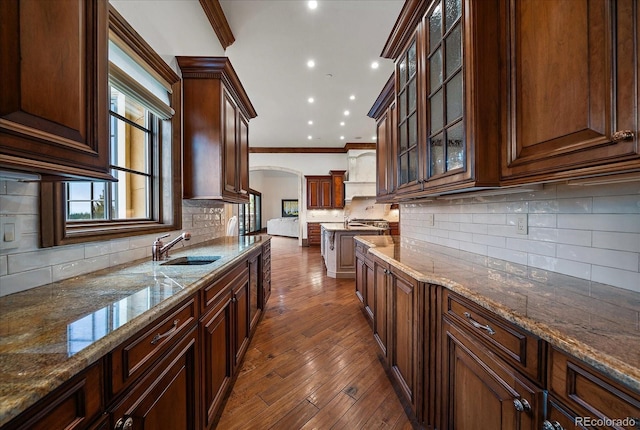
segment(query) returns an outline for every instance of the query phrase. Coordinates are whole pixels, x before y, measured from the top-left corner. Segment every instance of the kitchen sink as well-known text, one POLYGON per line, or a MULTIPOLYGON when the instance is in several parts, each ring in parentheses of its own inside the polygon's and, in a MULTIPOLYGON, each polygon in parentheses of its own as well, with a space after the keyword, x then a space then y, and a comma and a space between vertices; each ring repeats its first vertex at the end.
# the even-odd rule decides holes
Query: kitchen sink
POLYGON ((185 257, 181 257, 170 260, 163 263, 160 265, 204 265, 212 263, 223 257, 219 256, 187 256, 185 257))

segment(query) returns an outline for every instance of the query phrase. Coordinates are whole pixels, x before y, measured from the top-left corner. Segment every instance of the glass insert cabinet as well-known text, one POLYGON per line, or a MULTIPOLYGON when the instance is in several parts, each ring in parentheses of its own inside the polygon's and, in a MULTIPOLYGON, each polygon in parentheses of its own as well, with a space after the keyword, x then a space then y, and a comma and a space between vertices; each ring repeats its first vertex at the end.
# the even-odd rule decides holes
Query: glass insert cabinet
POLYGON ((498 143, 500 118, 499 63, 486 61, 475 51, 491 51, 498 53, 498 36, 499 26, 496 1, 474 2, 467 0, 440 0, 431 2, 422 18, 417 21, 411 37, 400 47, 387 43, 383 56, 395 59, 395 100, 397 107, 397 128, 394 158, 394 170, 397 196, 412 198, 454 190, 497 186, 498 143), (486 34, 478 30, 475 20, 483 20, 483 32, 488 22, 493 24, 493 30, 486 34), (483 101, 483 110, 476 109, 480 98, 496 100, 490 107, 483 101))

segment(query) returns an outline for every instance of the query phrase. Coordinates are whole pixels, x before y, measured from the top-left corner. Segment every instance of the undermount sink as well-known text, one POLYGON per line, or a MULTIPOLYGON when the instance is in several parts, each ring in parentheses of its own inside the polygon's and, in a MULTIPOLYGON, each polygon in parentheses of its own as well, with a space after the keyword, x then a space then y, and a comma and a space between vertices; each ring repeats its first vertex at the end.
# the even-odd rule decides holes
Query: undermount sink
POLYGON ((204 265, 212 263, 223 257, 219 256, 187 256, 185 257, 181 257, 170 260, 163 263, 160 265, 204 265))

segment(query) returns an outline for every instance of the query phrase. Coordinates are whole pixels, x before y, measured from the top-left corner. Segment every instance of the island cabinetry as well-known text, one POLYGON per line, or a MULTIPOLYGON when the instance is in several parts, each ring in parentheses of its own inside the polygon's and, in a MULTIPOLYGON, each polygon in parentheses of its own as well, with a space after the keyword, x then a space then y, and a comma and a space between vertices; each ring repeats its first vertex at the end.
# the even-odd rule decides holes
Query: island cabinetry
POLYGON ((540 0, 502 1, 507 43, 504 50, 507 66, 509 131, 502 147, 502 168, 503 184, 513 184, 544 180, 562 179, 588 175, 611 173, 640 168, 640 146, 638 142, 638 93, 640 47, 638 43, 640 11, 635 0, 551 2, 540 0))
POLYGON ((634 429, 640 422, 640 394, 612 380, 605 375, 583 362, 574 358, 555 348, 549 348, 549 371, 548 375, 549 403, 546 419, 551 424, 559 423, 567 430, 576 424, 585 428, 609 428, 634 429), (600 424, 584 422, 586 417, 595 421, 600 421, 600 424), (629 419, 635 419, 635 424, 631 423, 629 419))
POLYGON ((104 0, 71 2, 9 0, 0 2, 0 67, 2 78, 0 86, 0 167, 55 176, 68 180, 81 179, 114 180, 109 171, 108 85, 108 2, 104 0))
POLYGON ((164 428, 169 428, 193 430, 201 428, 198 422, 199 393, 198 340, 196 325, 191 325, 191 329, 182 335, 178 343, 166 353, 156 365, 128 390, 109 408, 110 422, 110 427, 117 430, 136 429, 145 429, 150 430, 164 428))
POLYGON ((182 72, 183 86, 183 197, 190 199, 209 199, 220 200, 231 203, 249 203, 248 138, 248 121, 257 115, 240 81, 227 57, 190 57, 178 56, 177 60, 182 72))
POLYGON ((98 418, 103 411, 105 402, 103 392, 103 364, 101 359, 68 381, 18 417, 1 428, 4 430, 29 429, 47 430, 61 428, 72 430, 88 428, 92 421, 98 418))

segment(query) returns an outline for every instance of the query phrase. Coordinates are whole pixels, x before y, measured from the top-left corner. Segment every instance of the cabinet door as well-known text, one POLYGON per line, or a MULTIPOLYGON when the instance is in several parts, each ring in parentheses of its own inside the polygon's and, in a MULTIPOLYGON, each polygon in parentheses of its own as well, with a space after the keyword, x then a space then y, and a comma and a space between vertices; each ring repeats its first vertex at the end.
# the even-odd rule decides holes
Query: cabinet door
POLYGON ((239 113, 238 116, 238 123, 239 127, 238 134, 238 171, 239 176, 237 181, 238 185, 238 188, 237 192, 242 196, 248 196, 249 184, 249 149, 248 126, 248 122, 244 116, 239 113))
POLYGON ((249 276, 244 276, 233 289, 232 303, 233 315, 233 335, 234 341, 233 345, 234 359, 234 370, 239 365, 248 346, 250 330, 250 314, 249 307, 250 295, 249 276))
POLYGON ((366 288, 367 268, 364 261, 364 255, 360 252, 356 252, 355 256, 356 260, 356 280, 355 285, 356 289, 355 293, 360 302, 364 304, 364 297, 366 293, 366 288))
POLYGON ((49 1, 7 0, 0 2, 0 69, 2 73, 0 86, 0 164, 24 170, 68 177, 112 179, 109 173, 108 105, 108 49, 107 45, 108 25, 108 2, 103 0, 95 1, 49 1))
POLYGON ((237 121, 238 115, 236 105, 226 90, 223 93, 223 117, 222 121, 223 127, 222 133, 223 155, 224 160, 223 164, 224 168, 223 176, 224 180, 224 192, 232 196, 237 193, 239 186, 237 181, 239 176, 238 167, 238 159, 239 155, 237 141, 237 132, 238 128, 237 121))
POLYGON ((443 346, 442 355, 443 369, 442 374, 443 412, 442 416, 443 422, 441 428, 454 428, 458 430, 539 429, 542 409, 542 390, 529 384, 526 379, 493 358, 492 354, 474 341, 469 335, 450 322, 447 318, 443 318, 442 331, 443 346))
POLYGON ((392 345, 390 359, 391 373, 400 386, 403 394, 412 406, 415 413, 418 364, 417 356, 418 352, 417 331, 418 326, 416 305, 417 297, 417 281, 410 279, 406 279, 395 273, 392 279, 393 309, 391 333, 392 345))
POLYGON ((365 261, 364 270, 366 271, 365 280, 365 286, 366 290, 365 299, 365 313, 369 318, 371 323, 375 322, 374 321, 375 303, 375 286, 374 282, 375 280, 374 273, 373 262, 366 258, 365 257, 365 261))
POLYGON ((250 285, 249 289, 250 293, 249 301, 250 309, 250 330, 254 329, 260 317, 263 307, 263 284, 262 253, 259 253, 249 258, 249 279, 250 285))
POLYGON ((640 147, 638 143, 638 56, 640 49, 638 42, 639 11, 635 0, 550 2, 542 0, 513 0, 508 3, 510 78, 511 131, 503 151, 502 173, 509 183, 535 179, 561 179, 587 174, 612 172, 640 165, 640 147))
POLYGON ((227 292, 203 319, 200 324, 201 329, 202 357, 203 402, 204 406, 203 415, 204 424, 208 429, 216 419, 232 377, 233 367, 233 358, 231 348, 232 343, 231 294, 227 292))
POLYGON ((159 429, 195 429, 199 428, 197 421, 199 382, 197 363, 197 331, 195 326, 190 333, 167 354, 165 358, 127 392, 125 396, 111 411, 111 428, 121 428, 127 420, 131 420, 134 429, 139 430, 146 429, 150 430, 159 429))
POLYGON ((386 264, 380 262, 374 258, 373 267, 373 292, 374 298, 373 327, 374 338, 375 338, 383 356, 387 357, 387 347, 388 335, 387 331, 389 314, 387 304, 388 304, 389 282, 389 272, 386 264))
POLYGON ((335 209, 340 209, 344 208, 345 204, 345 193, 344 178, 346 171, 342 170, 338 171, 330 170, 331 182, 331 207, 335 209))
POLYGON ((393 161, 394 155, 393 151, 395 143, 395 103, 392 103, 382 118, 378 121, 377 126, 376 159, 376 166, 377 196, 378 200, 382 201, 386 198, 392 198, 391 194, 394 190, 393 180, 394 176, 393 171, 393 161))

